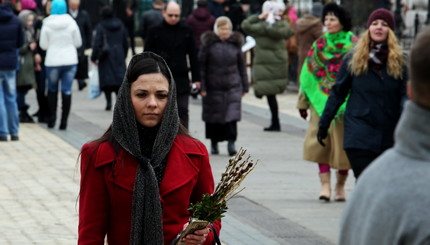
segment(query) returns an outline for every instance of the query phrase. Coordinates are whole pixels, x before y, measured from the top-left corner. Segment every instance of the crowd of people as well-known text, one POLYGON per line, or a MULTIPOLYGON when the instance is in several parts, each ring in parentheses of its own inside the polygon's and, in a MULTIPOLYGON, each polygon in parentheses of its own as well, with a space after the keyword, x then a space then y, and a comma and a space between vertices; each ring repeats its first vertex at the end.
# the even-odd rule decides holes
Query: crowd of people
MULTIPOLYGON (((391 171, 384 181, 388 183, 401 167, 400 161, 392 171, 386 163, 396 158, 407 160, 403 148, 409 148, 421 157, 415 164, 428 160, 428 145, 423 141, 419 146, 425 150, 418 150, 407 140, 405 128, 413 129, 417 139, 421 138, 412 116, 426 122, 429 106, 425 91, 429 91, 425 81, 425 69, 420 69, 419 58, 410 57, 415 69, 408 69, 408 56, 399 44, 395 34, 395 18, 388 9, 376 9, 369 15, 366 28, 360 35, 353 33, 350 12, 339 4, 314 2, 311 13, 298 17, 295 8, 286 2, 273 0, 264 1, 199 0, 193 11, 186 1, 181 5, 174 1, 152 0, 152 7, 142 12, 137 0, 89 1, 78 0, 26 1, 0 0, 0 32, 8 33, 8 38, 0 38, 0 141, 19 140, 19 123, 34 123, 26 98, 28 92, 35 89, 39 109, 34 115, 51 130, 56 125, 58 97, 61 89, 61 119, 58 128, 66 131, 72 102, 72 84, 75 79, 80 92, 87 86, 89 62, 98 67, 100 89, 105 95, 107 112, 114 108, 112 123, 101 137, 83 146, 81 152, 81 185, 79 203, 79 244, 102 243, 106 239, 112 244, 172 243, 188 221, 188 205, 200 200, 202 194, 213 192, 213 181, 208 152, 202 143, 189 135, 189 99, 201 95, 205 137, 211 141, 210 155, 220 154, 218 143, 226 140, 228 155, 235 156, 242 110, 242 97, 252 89, 257 98, 266 97, 271 115, 270 125, 262 130, 270 132, 281 132, 277 95, 284 93, 289 81, 295 81, 299 88, 297 106, 300 117, 309 121, 303 148, 303 159, 318 164, 321 189, 318 199, 328 202, 332 199, 331 168, 336 170, 334 201, 346 201, 345 184, 351 168, 358 185, 352 200, 363 202, 362 206, 349 204, 342 226, 348 236, 341 236, 342 244, 354 244, 359 239, 368 244, 360 234, 372 233, 371 229, 353 229, 357 223, 351 220, 365 220, 359 211, 371 197, 365 185, 376 184, 378 176, 391 171), (247 35, 255 40, 250 74, 242 48, 247 35), (142 38, 143 52, 137 54, 135 36, 142 38), (129 49, 132 56, 130 63, 126 64, 129 49), (412 76, 412 89, 406 85, 412 76), (369 198, 361 200, 358 193, 369 198), (407 90, 412 102, 408 102, 407 90)), ((213 244, 222 226, 219 219, 212 227, 198 230, 183 239, 184 244, 213 244)), ((418 37, 420 48, 428 39, 428 29, 418 37)), ((416 56, 425 55, 413 48, 416 56)), ((376 227, 379 221, 373 218, 376 227)))

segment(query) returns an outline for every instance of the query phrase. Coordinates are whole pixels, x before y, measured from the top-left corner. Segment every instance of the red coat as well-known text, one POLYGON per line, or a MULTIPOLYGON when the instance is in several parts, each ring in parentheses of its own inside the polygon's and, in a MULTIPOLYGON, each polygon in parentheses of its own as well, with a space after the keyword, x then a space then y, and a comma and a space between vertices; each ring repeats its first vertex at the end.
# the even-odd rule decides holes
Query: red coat
MULTIPOLYGON (((103 244, 106 234, 109 245, 129 245, 131 225, 131 213, 133 188, 138 161, 122 148, 116 157, 113 147, 108 143, 98 144, 87 144, 83 146, 81 157, 81 182, 79 206, 79 213, 78 244, 103 244), (94 151, 93 159, 89 159, 94 151)), ((189 137, 177 135, 169 154, 163 179, 160 186, 160 198, 163 209, 163 221, 164 243, 169 245, 182 229, 184 224, 188 221, 190 215, 187 209, 190 203, 195 203, 200 200, 203 193, 214 193, 214 182, 208 155, 206 148, 202 143, 189 137)), ((213 232, 207 236, 206 244, 213 244, 213 232)), ((219 231, 221 227, 221 220, 214 224, 215 228, 219 231)))

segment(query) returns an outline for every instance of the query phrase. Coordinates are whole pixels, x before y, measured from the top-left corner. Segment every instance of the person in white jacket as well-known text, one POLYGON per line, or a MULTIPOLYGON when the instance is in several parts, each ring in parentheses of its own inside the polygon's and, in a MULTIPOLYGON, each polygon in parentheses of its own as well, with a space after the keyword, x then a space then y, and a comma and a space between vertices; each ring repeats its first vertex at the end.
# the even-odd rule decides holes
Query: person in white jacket
POLYGON ((77 49, 82 45, 82 41, 79 28, 75 21, 71 16, 67 14, 67 6, 65 0, 53 0, 51 7, 51 15, 44 19, 41 31, 39 44, 41 48, 47 51, 45 59, 46 75, 48 82, 48 102, 50 113, 48 120, 48 127, 51 128, 55 127, 57 105, 58 90, 61 79, 62 110, 60 130, 65 130, 67 127, 67 120, 71 106, 71 89, 73 80, 77 69, 78 59, 77 49))

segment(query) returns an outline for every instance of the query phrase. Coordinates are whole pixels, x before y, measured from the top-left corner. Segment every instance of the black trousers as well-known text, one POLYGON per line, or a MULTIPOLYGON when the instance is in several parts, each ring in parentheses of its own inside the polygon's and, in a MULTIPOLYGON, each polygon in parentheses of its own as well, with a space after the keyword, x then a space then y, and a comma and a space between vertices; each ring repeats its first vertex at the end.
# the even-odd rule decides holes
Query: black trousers
POLYGON ((189 119, 189 100, 190 94, 188 93, 177 93, 177 97, 178 113, 182 124, 188 129, 189 119))
POLYGON ((345 149, 345 151, 350 162, 354 175, 356 179, 357 180, 366 167, 369 166, 371 162, 377 158, 381 153, 377 153, 372 151, 360 149, 356 149, 355 148, 351 149, 345 149))

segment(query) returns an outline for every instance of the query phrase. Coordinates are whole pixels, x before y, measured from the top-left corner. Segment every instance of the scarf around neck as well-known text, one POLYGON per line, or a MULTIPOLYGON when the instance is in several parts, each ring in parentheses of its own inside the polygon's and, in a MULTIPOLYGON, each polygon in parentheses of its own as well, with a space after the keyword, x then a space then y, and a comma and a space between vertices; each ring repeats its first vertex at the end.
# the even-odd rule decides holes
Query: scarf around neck
POLYGON ((369 66, 377 70, 380 70, 386 62, 388 57, 388 47, 386 44, 382 43, 377 43, 371 42, 369 45, 369 50, 370 48, 369 55, 369 66))
POLYGON ((166 62, 159 56, 150 52, 144 52, 133 56, 127 69, 125 77, 119 91, 117 101, 114 109, 112 127, 112 135, 122 148, 135 157, 139 163, 138 165, 134 184, 132 206, 132 219, 130 239, 130 245, 152 244, 156 245, 164 243, 162 221, 162 209, 160 201, 159 188, 157 178, 154 169, 159 167, 167 157, 179 128, 179 118, 177 108, 175 83, 166 62), (137 62, 145 62, 145 58, 152 58, 164 64, 169 70, 170 81, 168 102, 166 108, 153 144, 151 154, 143 154, 142 149, 144 144, 150 144, 153 142, 145 142, 144 137, 139 137, 139 133, 138 124, 136 120, 130 94, 131 81, 128 81, 130 70, 137 62))
MULTIPOLYGON (((325 33, 313 43, 306 57, 300 76, 300 89, 306 96, 311 104, 315 109, 318 115, 321 116, 323 111, 332 87, 336 81, 336 75, 342 63, 342 60, 344 56, 353 46, 357 39, 355 35, 351 32, 341 31, 333 34, 325 33)), ((346 101, 339 109, 337 115, 343 114, 345 110, 346 101)))

